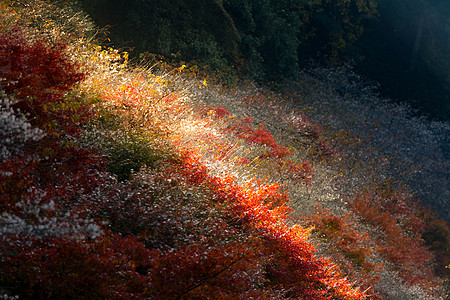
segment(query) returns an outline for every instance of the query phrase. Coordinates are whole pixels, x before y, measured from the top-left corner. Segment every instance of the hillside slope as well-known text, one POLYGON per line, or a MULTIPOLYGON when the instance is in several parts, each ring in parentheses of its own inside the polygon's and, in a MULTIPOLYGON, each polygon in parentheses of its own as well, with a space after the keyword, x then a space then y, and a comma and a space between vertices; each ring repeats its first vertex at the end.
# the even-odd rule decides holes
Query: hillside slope
POLYGON ((446 223, 433 217, 413 195, 415 179, 407 176, 415 162, 413 155, 400 156, 404 146, 381 148, 380 142, 386 135, 376 135, 371 129, 385 131, 392 122, 410 122, 412 130, 434 130, 432 135, 418 135, 419 141, 430 139, 436 154, 428 160, 447 170, 445 153, 437 152, 448 130, 448 123, 429 124, 405 114, 386 115, 393 107, 377 105, 376 115, 371 115, 368 103, 377 97, 370 94, 352 94, 351 85, 330 84, 334 70, 316 70, 279 94, 244 80, 231 89, 199 76, 196 68, 183 65, 174 67, 160 60, 150 67, 130 64, 127 54, 95 45, 93 38, 96 29, 80 13, 63 3, 1 1, 0 24, 0 127, 1 131, 0 194, 0 290, 7 296, 34 299, 72 298, 77 299, 278 299, 284 298, 307 299, 443 299, 448 292, 449 230, 446 223), (359 130, 364 122, 369 124, 367 131, 359 130))

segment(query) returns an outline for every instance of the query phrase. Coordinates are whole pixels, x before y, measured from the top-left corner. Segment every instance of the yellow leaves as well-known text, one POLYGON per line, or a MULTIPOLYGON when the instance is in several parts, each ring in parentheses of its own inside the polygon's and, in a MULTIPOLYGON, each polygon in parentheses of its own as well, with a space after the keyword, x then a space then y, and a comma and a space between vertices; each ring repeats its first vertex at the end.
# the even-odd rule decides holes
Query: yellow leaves
POLYGON ((122 54, 124 61, 123 65, 127 65, 129 57, 129 53, 125 51, 123 52, 122 53, 122 54))
POLYGON ((207 87, 207 82, 205 78, 202 83, 202 84, 199 85, 199 89, 200 89, 204 86, 205 87, 207 87))
POLYGON ((303 228, 303 229, 309 238, 310 235, 311 236, 312 233, 316 228, 317 227, 313 225, 307 228, 303 228))

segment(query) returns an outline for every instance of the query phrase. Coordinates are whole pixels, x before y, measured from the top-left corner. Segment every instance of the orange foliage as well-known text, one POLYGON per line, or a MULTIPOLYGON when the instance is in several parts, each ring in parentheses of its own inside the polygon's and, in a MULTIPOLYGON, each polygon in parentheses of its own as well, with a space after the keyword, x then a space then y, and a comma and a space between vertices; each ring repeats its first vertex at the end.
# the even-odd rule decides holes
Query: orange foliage
MULTIPOLYGON (((324 251, 329 253, 333 259, 343 270, 352 281, 356 281, 360 287, 367 289, 373 288, 377 283, 379 279, 379 273, 384 266, 378 263, 370 262, 374 254, 373 249, 375 246, 367 232, 361 232, 352 221, 351 215, 347 214, 339 216, 335 216, 328 211, 319 207, 315 215, 305 216, 306 224, 313 227, 313 231, 321 241, 330 245, 324 251)), ((372 299, 376 295, 371 295, 372 299)))
POLYGON ((328 260, 316 258, 314 255, 315 249, 307 240, 309 232, 298 225, 292 227, 287 225, 289 207, 285 205, 287 198, 276 185, 251 188, 254 183, 249 183, 248 187, 241 187, 235 184, 232 178, 213 178, 207 175, 207 170, 191 155, 187 155, 184 166, 176 168, 176 172, 182 172, 182 177, 197 185, 207 185, 215 191, 215 201, 225 204, 229 222, 234 227, 241 228, 250 234, 261 238, 266 253, 270 253, 270 262, 266 267, 267 277, 269 281, 269 285, 273 289, 286 291, 286 295, 292 297, 310 297, 314 298, 329 297, 333 294, 334 299, 348 298, 355 299, 364 299, 364 294, 352 288, 346 280, 342 279, 342 275, 335 265, 328 260), (279 203, 279 206, 273 207, 273 203, 279 203), (271 202, 266 204, 266 200, 270 198, 271 202))
POLYGON ((349 204, 351 208, 357 215, 362 217, 365 222, 383 231, 378 237, 378 250, 395 268, 403 279, 410 283, 421 283, 426 285, 433 280, 433 270, 432 265, 434 257, 424 244, 421 238, 424 228, 424 221, 418 213, 420 211, 412 198, 407 194, 398 190, 380 190, 370 191, 362 194, 358 194, 355 200, 349 204))

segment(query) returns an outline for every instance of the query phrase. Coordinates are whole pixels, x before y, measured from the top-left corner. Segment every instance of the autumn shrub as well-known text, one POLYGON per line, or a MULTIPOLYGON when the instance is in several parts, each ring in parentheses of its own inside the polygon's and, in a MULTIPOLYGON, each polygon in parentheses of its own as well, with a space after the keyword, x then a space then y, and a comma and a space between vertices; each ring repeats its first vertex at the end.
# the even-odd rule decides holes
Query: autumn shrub
POLYGON ((22 156, 16 156, 0 164, 1 175, 0 186, 1 193, 0 200, 2 212, 0 216, 1 270, 0 282, 9 293, 17 294, 26 299, 71 298, 92 298, 97 299, 114 297, 125 298, 135 297, 148 282, 141 278, 134 268, 147 264, 148 252, 135 238, 109 234, 102 224, 92 218, 101 199, 106 199, 107 195, 116 189, 110 184, 117 181, 104 172, 105 167, 99 155, 90 150, 71 145, 55 135, 51 135, 32 147, 22 156))
MULTIPOLYGON (((110 262, 111 253, 98 253, 88 241, 97 241, 99 237, 105 238, 105 232, 97 221, 89 217, 91 208, 96 199, 95 194, 105 175, 102 171, 104 167, 98 156, 91 151, 67 145, 55 137, 46 138, 40 144, 33 147, 23 156, 16 156, 0 164, 0 187, 1 193, 0 200, 2 213, 0 217, 1 247, 1 271, 0 281, 2 286, 6 286, 8 291, 28 299, 39 299, 77 297, 85 297, 104 298, 111 294, 111 289, 116 283, 111 270, 115 270, 115 262, 110 262)), ((122 250, 117 241, 112 244, 122 250)), ((98 250, 108 249, 103 246, 98 250)), ((121 292, 117 286, 117 293, 121 292)))
POLYGON ((7 94, 15 97, 16 101, 11 107, 22 114, 26 115, 29 122, 33 125, 49 131, 63 131, 69 134, 74 134, 77 130, 74 125, 89 114, 86 104, 80 97, 66 97, 66 93, 80 81, 85 78, 85 74, 79 70, 79 66, 71 61, 64 53, 66 46, 61 41, 50 46, 42 39, 29 41, 25 32, 18 27, 0 29, 0 45, 2 72, 2 87, 7 94), (66 122, 68 118, 72 118, 71 122, 66 122))
POLYGON ((450 276, 450 271, 448 266, 450 265, 450 229, 448 225, 444 220, 436 218, 435 214, 428 209, 424 209, 423 212, 425 223, 425 228, 422 233, 422 237, 425 242, 425 245, 434 253, 436 261, 435 271, 438 275, 448 279, 450 276))
POLYGON ((205 168, 195 164, 196 159, 187 157, 186 166, 177 170, 189 182, 200 184, 205 184, 216 191, 214 198, 221 203, 227 203, 227 215, 230 223, 233 227, 240 228, 248 232, 252 232, 262 239, 264 247, 273 257, 270 264, 265 266, 270 288, 280 291, 285 291, 286 295, 293 296, 308 295, 316 297, 330 293, 338 297, 363 297, 361 293, 351 289, 344 281, 335 281, 340 275, 339 271, 329 261, 318 259, 313 256, 314 248, 306 240, 308 232, 299 226, 290 227, 286 224, 288 207, 283 203, 287 203, 287 199, 277 186, 270 188, 263 185, 258 188, 249 183, 248 188, 243 189, 233 183, 233 178, 215 178, 209 177, 205 168), (325 287, 336 283, 342 288, 327 292, 325 287), (264 202, 269 195, 270 202, 264 202), (275 207, 272 203, 278 203, 275 207))
POLYGON ((91 241, 59 238, 33 239, 24 240, 18 236, 13 238, 6 242, 2 238, 2 245, 8 248, 2 247, 2 275, 0 281, 3 285, 7 285, 10 292, 19 294, 23 299, 76 298, 88 298, 92 299, 113 298, 133 298, 142 296, 149 279, 141 275, 136 271, 137 267, 148 264, 149 252, 134 238, 108 234, 101 238, 91 241))
POLYGON ((272 156, 277 158, 281 158, 289 155, 289 152, 287 148, 283 146, 279 146, 274 138, 270 133, 265 130, 263 123, 258 125, 258 126, 255 130, 251 124, 251 119, 246 119, 241 123, 237 123, 229 129, 234 132, 239 138, 243 139, 248 142, 266 146, 271 150, 267 154, 267 156, 272 156))
MULTIPOLYGON (((92 169, 96 169, 97 164, 95 156, 91 152, 79 148, 69 139, 79 132, 78 124, 91 115, 88 100, 74 93, 68 93, 85 75, 79 71, 78 65, 72 62, 64 53, 65 44, 57 43, 53 47, 41 39, 28 39, 27 33, 18 26, 2 28, 0 33, 1 63, 8 67, 2 69, 2 82, 5 92, 16 99, 14 103, 5 105, 11 115, 11 120, 20 120, 26 118, 26 123, 21 127, 29 128, 28 123, 40 129, 26 129, 35 132, 36 138, 28 138, 26 151, 8 161, 4 161, 2 165, 4 180, 4 191, 9 191, 3 195, 2 205, 12 206, 28 193, 28 184, 36 183, 39 188, 53 190, 63 189, 64 184, 58 185, 68 179, 64 176, 57 177, 58 173, 62 175, 69 168, 74 180, 83 172, 89 163, 93 163, 92 169), (36 144, 38 135, 40 135, 40 141, 36 144), (43 137, 44 130, 49 135, 43 137), (24 178, 29 179, 28 183, 24 182, 24 178), (61 135, 66 139, 60 139, 61 135)), ((9 131, 18 130, 10 126, 9 131)), ((13 121, 8 125, 14 125, 13 121)), ((6 137, 6 141, 11 138, 6 137)))
POLYGON ((421 236, 425 228, 424 221, 419 214, 419 210, 414 208, 415 204, 413 199, 409 198, 407 194, 398 191, 382 190, 375 190, 359 195, 350 205, 351 209, 358 215, 362 217, 365 222, 379 229, 383 233, 377 236, 379 251, 393 266, 395 270, 399 271, 399 275, 406 281, 412 283, 421 283, 426 285, 433 280, 433 270, 434 256, 427 248, 421 238, 421 236))
POLYGON ((45 44, 45 40, 36 40, 30 43, 20 28, 12 28, 2 29, 0 37, 1 43, 2 59, 1 63, 5 71, 3 72, 4 80, 10 83, 4 88, 7 93, 14 92, 19 99, 23 100, 27 97, 31 98, 38 103, 43 105, 44 98, 49 98, 45 101, 59 100, 58 93, 64 92, 70 88, 85 76, 76 69, 76 65, 66 58, 64 54, 65 45, 61 43, 57 43, 51 46, 45 44))
POLYGON ((351 279, 359 281, 359 285, 366 288, 373 288, 378 280, 379 272, 382 268, 382 264, 373 262, 375 254, 373 250, 375 244, 368 233, 361 230, 351 221, 352 217, 348 214, 337 216, 322 208, 318 208, 317 213, 311 216, 305 216, 306 224, 313 227, 313 232, 321 242, 329 246, 323 249, 343 268, 343 270, 351 279))

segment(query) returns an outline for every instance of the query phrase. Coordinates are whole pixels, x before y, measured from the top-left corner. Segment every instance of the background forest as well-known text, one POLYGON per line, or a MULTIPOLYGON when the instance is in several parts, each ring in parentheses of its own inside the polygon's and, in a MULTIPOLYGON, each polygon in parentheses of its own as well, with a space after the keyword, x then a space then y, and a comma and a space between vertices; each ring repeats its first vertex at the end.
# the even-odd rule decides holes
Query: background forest
POLYGON ((444 101, 446 84, 446 26, 432 31, 432 18, 445 25, 446 2, 416 1, 417 6, 396 5, 397 1, 215 1, 211 0, 173 1, 76 1, 0 0, 0 299, 443 299, 450 296, 450 209, 450 124, 445 119, 444 101), (404 101, 416 89, 431 98, 440 114, 423 117, 425 96, 414 98, 417 112, 404 101), (390 99, 382 95, 398 92, 405 88, 404 98, 390 99), (380 75, 380 85, 372 80, 380 75), (427 85, 434 93, 424 92, 427 85))
POLYGON ((144 0, 83 1, 83 5, 99 26, 107 26, 114 45, 132 49, 131 53, 137 55, 145 51, 162 55, 167 59, 176 59, 180 61, 192 61, 221 70, 231 65, 244 74, 260 81, 277 81, 281 78, 295 79, 300 71, 313 65, 351 66, 368 79, 380 84, 378 91, 384 96, 409 103, 431 118, 446 120, 450 119, 450 2, 443 0, 415 0, 407 1, 369 0, 347 1, 309 0, 241 0, 150 1, 144 0))

